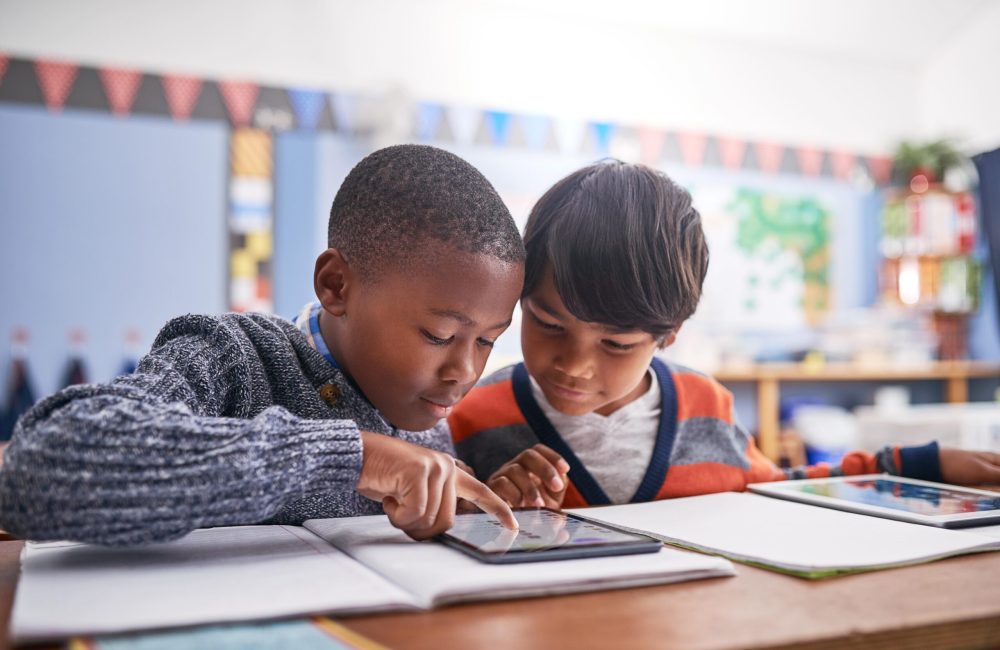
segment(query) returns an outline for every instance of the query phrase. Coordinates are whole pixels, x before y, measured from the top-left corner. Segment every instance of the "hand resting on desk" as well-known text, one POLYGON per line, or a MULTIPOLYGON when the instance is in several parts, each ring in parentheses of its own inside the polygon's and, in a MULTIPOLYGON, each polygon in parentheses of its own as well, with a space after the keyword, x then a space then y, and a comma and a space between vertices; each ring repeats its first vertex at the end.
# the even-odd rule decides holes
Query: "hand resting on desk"
POLYGON ((946 483, 973 485, 1000 485, 1000 454, 987 451, 973 451, 950 448, 941 448, 939 453, 942 478, 946 483))

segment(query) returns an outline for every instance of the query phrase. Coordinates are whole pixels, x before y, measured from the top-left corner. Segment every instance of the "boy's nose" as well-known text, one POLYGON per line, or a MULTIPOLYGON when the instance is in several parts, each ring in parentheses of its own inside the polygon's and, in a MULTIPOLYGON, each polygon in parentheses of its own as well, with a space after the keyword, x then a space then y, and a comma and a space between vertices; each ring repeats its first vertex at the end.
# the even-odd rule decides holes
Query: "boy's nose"
POLYGON ((456 350, 448 358, 440 373, 442 380, 462 384, 473 384, 478 378, 478 373, 475 362, 475 356, 472 351, 460 350, 456 350))
POLYGON ((554 359, 554 365, 557 370, 569 377, 585 379, 590 379, 593 374, 593 367, 591 355, 581 346, 572 344, 567 344, 560 349, 554 359))

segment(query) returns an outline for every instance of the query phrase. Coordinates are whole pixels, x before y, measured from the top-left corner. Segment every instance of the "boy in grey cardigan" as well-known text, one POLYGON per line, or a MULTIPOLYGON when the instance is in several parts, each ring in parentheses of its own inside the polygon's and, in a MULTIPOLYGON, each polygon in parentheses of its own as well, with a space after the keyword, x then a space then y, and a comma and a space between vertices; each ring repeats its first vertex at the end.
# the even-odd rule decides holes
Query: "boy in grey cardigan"
POLYGON ((508 327, 523 281, 524 247, 510 214, 488 181, 468 163, 449 153, 427 146, 405 145, 380 150, 363 159, 344 180, 331 208, 327 249, 318 258, 313 278, 318 302, 305 308, 295 323, 261 313, 179 317, 166 324, 135 373, 104 385, 72 386, 38 403, 17 425, 0 474, 0 527, 18 536, 38 540, 65 539, 111 545, 130 545, 175 539, 199 527, 263 523, 298 524, 309 518, 386 513, 394 524, 416 538, 431 537, 451 526, 458 498, 468 499, 513 528, 517 525, 505 503, 474 478, 456 468, 444 417, 479 378, 495 338, 508 327))

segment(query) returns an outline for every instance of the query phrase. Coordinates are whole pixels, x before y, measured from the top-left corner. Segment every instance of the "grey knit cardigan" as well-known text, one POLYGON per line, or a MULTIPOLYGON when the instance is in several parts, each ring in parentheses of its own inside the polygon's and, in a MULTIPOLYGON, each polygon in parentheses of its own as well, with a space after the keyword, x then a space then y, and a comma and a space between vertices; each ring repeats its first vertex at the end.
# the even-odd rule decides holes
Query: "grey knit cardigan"
POLYGON ((64 539, 110 545, 131 545, 176 539, 199 527, 264 523, 298 524, 307 519, 382 513, 381 506, 354 491, 363 459, 359 429, 381 433, 454 454, 446 424, 424 432, 406 432, 390 426, 345 376, 314 349, 294 324, 277 317, 258 314, 228 314, 217 317, 188 315, 168 322, 133 375, 120 377, 107 384, 71 386, 41 401, 19 421, 0 470, 0 527, 19 537, 37 540, 64 539))

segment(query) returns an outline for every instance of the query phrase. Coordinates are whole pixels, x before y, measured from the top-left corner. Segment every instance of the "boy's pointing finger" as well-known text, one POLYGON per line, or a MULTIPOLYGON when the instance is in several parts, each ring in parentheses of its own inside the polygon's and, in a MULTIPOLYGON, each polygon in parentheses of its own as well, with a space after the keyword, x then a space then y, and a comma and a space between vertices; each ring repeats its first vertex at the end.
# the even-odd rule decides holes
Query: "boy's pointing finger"
POLYGON ((484 484, 473 477, 460 471, 456 476, 457 497, 470 501, 482 510, 494 516, 507 528, 513 530, 518 530, 519 526, 512 511, 505 501, 492 491, 484 484))

